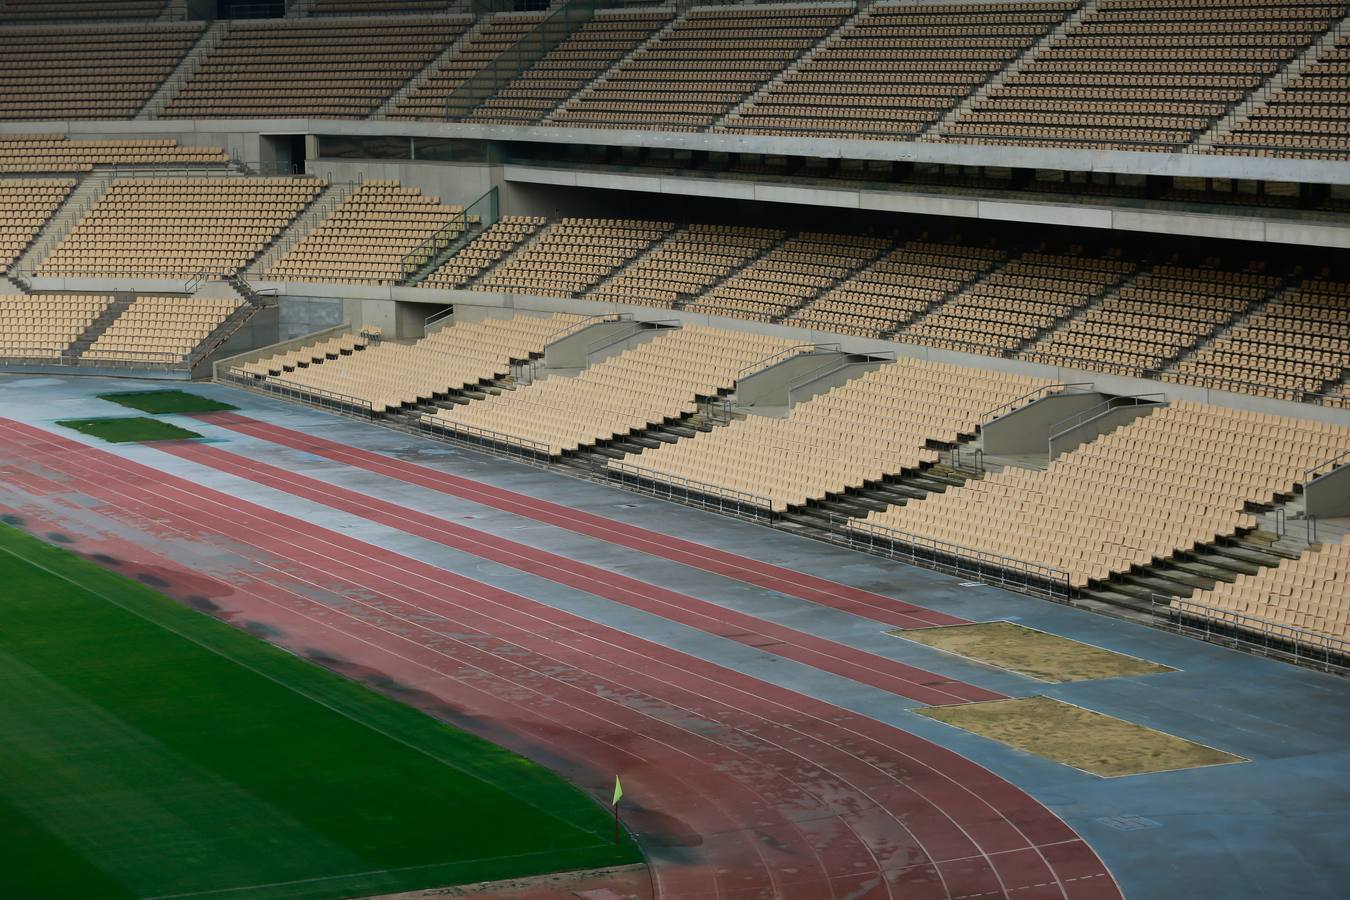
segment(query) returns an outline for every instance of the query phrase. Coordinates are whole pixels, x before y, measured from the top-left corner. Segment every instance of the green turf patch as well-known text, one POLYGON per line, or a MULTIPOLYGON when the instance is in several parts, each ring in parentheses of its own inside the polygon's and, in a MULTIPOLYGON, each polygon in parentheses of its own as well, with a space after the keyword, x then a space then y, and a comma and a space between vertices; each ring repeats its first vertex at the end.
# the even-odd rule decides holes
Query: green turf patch
POLYGON ((0 869, 0 897, 212 897, 329 898, 361 896, 636 862, 640 857, 628 837, 615 847, 608 814, 574 787, 532 763, 199 613, 142 586, 11 528, 0 525, 0 697, 0 840, 7 862, 0 869))
POLYGON ((57 421, 58 425, 114 443, 140 442, 200 438, 200 434, 169 423, 145 417, 125 417, 57 421))
POLYGON ((179 390, 153 390, 148 391, 110 393, 97 395, 101 399, 151 414, 190 414, 195 413, 237 410, 235 406, 198 395, 179 390))

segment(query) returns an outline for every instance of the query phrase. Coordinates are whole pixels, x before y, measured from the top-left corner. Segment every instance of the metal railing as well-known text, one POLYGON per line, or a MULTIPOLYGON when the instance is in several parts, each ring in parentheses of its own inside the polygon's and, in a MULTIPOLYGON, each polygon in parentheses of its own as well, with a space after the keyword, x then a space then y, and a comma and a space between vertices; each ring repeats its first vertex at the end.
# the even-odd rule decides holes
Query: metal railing
POLYGON ((996 419, 1052 394, 1068 392, 1072 388, 1091 388, 1095 385, 1091 382, 1078 382, 1076 383, 1061 383, 1046 385, 1028 392, 1001 405, 981 413, 979 420, 981 430, 996 419))
POLYGON ((837 343, 804 343, 791 346, 752 363, 739 370, 735 380, 738 382, 749 375, 756 374, 791 358, 820 350, 839 352, 841 345, 837 343))
POLYGON ((1133 409, 1144 406, 1161 408, 1168 405, 1165 393, 1158 392, 1145 394, 1112 397, 1101 403, 1051 424, 1049 428, 1048 446, 1050 458, 1056 458, 1056 444, 1057 440, 1087 424, 1120 409, 1133 409))
POLYGON ((862 522, 830 513, 832 532, 841 538, 837 542, 854 549, 890 558, 984 583, 1063 602, 1072 602, 1075 595, 1070 573, 1057 568, 1004 556, 876 524, 862 522))
MULTIPOLYGON (((851 366, 863 364, 872 360, 856 360, 851 357, 862 354, 846 354, 840 359, 827 361, 823 363, 797 379, 788 383, 787 388, 787 405, 790 410, 794 405, 794 393, 799 392, 812 383, 828 377, 851 366)), ((868 356, 876 356, 878 361, 889 357, 890 361, 894 361, 895 357, 894 353, 889 350, 884 353, 870 354, 868 356)))
POLYGON ((628 489, 660 498, 758 521, 772 521, 776 516, 769 498, 700 481, 652 471, 626 463, 612 461, 606 466, 610 479, 628 489))
POLYGON ((424 413, 417 418, 418 425, 423 432, 471 446, 497 450, 506 450, 514 454, 540 461, 547 461, 558 457, 552 451, 550 446, 544 443, 476 426, 452 422, 442 417, 424 413))
POLYGON ((430 327, 454 316, 456 308, 452 305, 444 309, 425 318, 423 322, 423 332, 425 337, 430 327))
POLYGON ((1336 408, 1350 408, 1350 398, 1334 393, 1318 393, 1295 390, 1220 376, 1163 372, 1158 374, 1157 379, 1170 383, 1210 390, 1215 390, 1306 404, 1330 406, 1336 408))
POLYGON ((116 353, 115 357, 98 357, 76 356, 70 353, 67 347, 58 348, 51 356, 37 357, 30 355, 36 348, 0 345, 0 365, 11 366, 54 366, 74 368, 109 368, 164 371, 183 370, 186 364, 186 356, 154 351, 137 351, 123 350, 98 352, 116 353))
POLYGON ((1154 594, 1149 605, 1153 625, 1178 633, 1331 672, 1350 674, 1350 641, 1262 618, 1210 606, 1189 600, 1173 600, 1154 594))
POLYGON ((405 286, 415 286, 429 276, 442 264, 485 230, 497 222, 499 217, 498 187, 494 186, 447 223, 400 259, 398 284, 405 286))
POLYGON ((1350 465, 1350 450, 1315 465, 1305 470, 1302 482, 1305 486, 1315 478, 1328 474, 1346 465, 1350 465))
POLYGON ((299 384, 274 376, 254 376, 238 368, 232 368, 216 373, 217 380, 251 390, 278 396, 328 411, 372 422, 377 416, 369 400, 299 384))
POLYGON ((452 91, 445 100, 445 121, 459 121, 565 41, 592 19, 600 3, 596 0, 568 0, 563 5, 547 16, 452 91))

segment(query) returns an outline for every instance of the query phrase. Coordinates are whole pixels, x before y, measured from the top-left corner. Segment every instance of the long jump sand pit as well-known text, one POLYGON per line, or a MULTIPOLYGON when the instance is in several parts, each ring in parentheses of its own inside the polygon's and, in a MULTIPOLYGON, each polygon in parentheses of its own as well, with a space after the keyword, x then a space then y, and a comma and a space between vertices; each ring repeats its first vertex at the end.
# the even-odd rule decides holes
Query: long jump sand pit
POLYGON ((1136 724, 1046 697, 1033 697, 917 709, 917 713, 1010 746, 1104 778, 1245 762, 1244 758, 1136 724))
POLYGON ((1004 621, 891 631, 893 636, 920 643, 980 662, 1014 671, 1044 681, 1057 683, 1096 679, 1153 674, 1176 671, 1170 667, 1004 621))

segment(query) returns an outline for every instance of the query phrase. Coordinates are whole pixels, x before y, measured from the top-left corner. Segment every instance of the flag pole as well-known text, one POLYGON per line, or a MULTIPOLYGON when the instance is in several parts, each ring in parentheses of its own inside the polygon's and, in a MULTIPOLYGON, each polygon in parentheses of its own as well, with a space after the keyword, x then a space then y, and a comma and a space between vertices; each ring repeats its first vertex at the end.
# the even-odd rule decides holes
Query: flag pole
POLYGON ((616 774, 614 790, 611 803, 614 815, 614 843, 616 847, 619 843, 619 823, 618 804, 623 795, 622 787, 618 776, 616 774))

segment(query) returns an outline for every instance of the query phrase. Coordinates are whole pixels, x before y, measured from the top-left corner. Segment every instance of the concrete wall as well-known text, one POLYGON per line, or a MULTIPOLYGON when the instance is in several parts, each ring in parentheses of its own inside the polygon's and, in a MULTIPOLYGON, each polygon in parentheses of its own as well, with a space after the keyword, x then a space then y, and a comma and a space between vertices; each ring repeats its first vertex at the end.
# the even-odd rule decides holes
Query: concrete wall
POLYGON ((1106 398, 1102 393, 1088 392, 1060 393, 1041 398, 1019 409, 997 418, 983 426, 981 432, 984 452, 993 455, 1016 455, 1045 453, 1053 426, 1067 418, 1101 404, 1106 398))
POLYGON ((341 324, 344 320, 343 300, 337 298, 290 296, 284 296, 280 298, 278 329, 278 340, 288 340, 341 324))
POLYGON ((1048 455, 1051 460, 1099 437, 1110 433, 1144 416, 1150 415, 1164 404, 1153 404, 1113 407, 1079 424, 1067 427, 1061 433, 1049 435, 1048 455))
POLYGON ((1305 486, 1306 510, 1308 515, 1324 518, 1350 516, 1350 458, 1341 467, 1314 479, 1305 486))
POLYGON ((311 160, 307 164, 308 172, 332 183, 348 183, 362 180, 393 179, 408 187, 415 187, 427 194, 440 197, 442 203, 468 205, 486 193, 500 177, 500 168, 481 164, 443 162, 339 160, 311 160))
POLYGON ((213 375, 215 362, 260 348, 276 344, 280 340, 278 324, 279 320, 279 309, 272 307, 259 310, 253 314, 245 325, 232 335, 224 344, 194 367, 191 374, 194 379, 209 378, 213 375))

